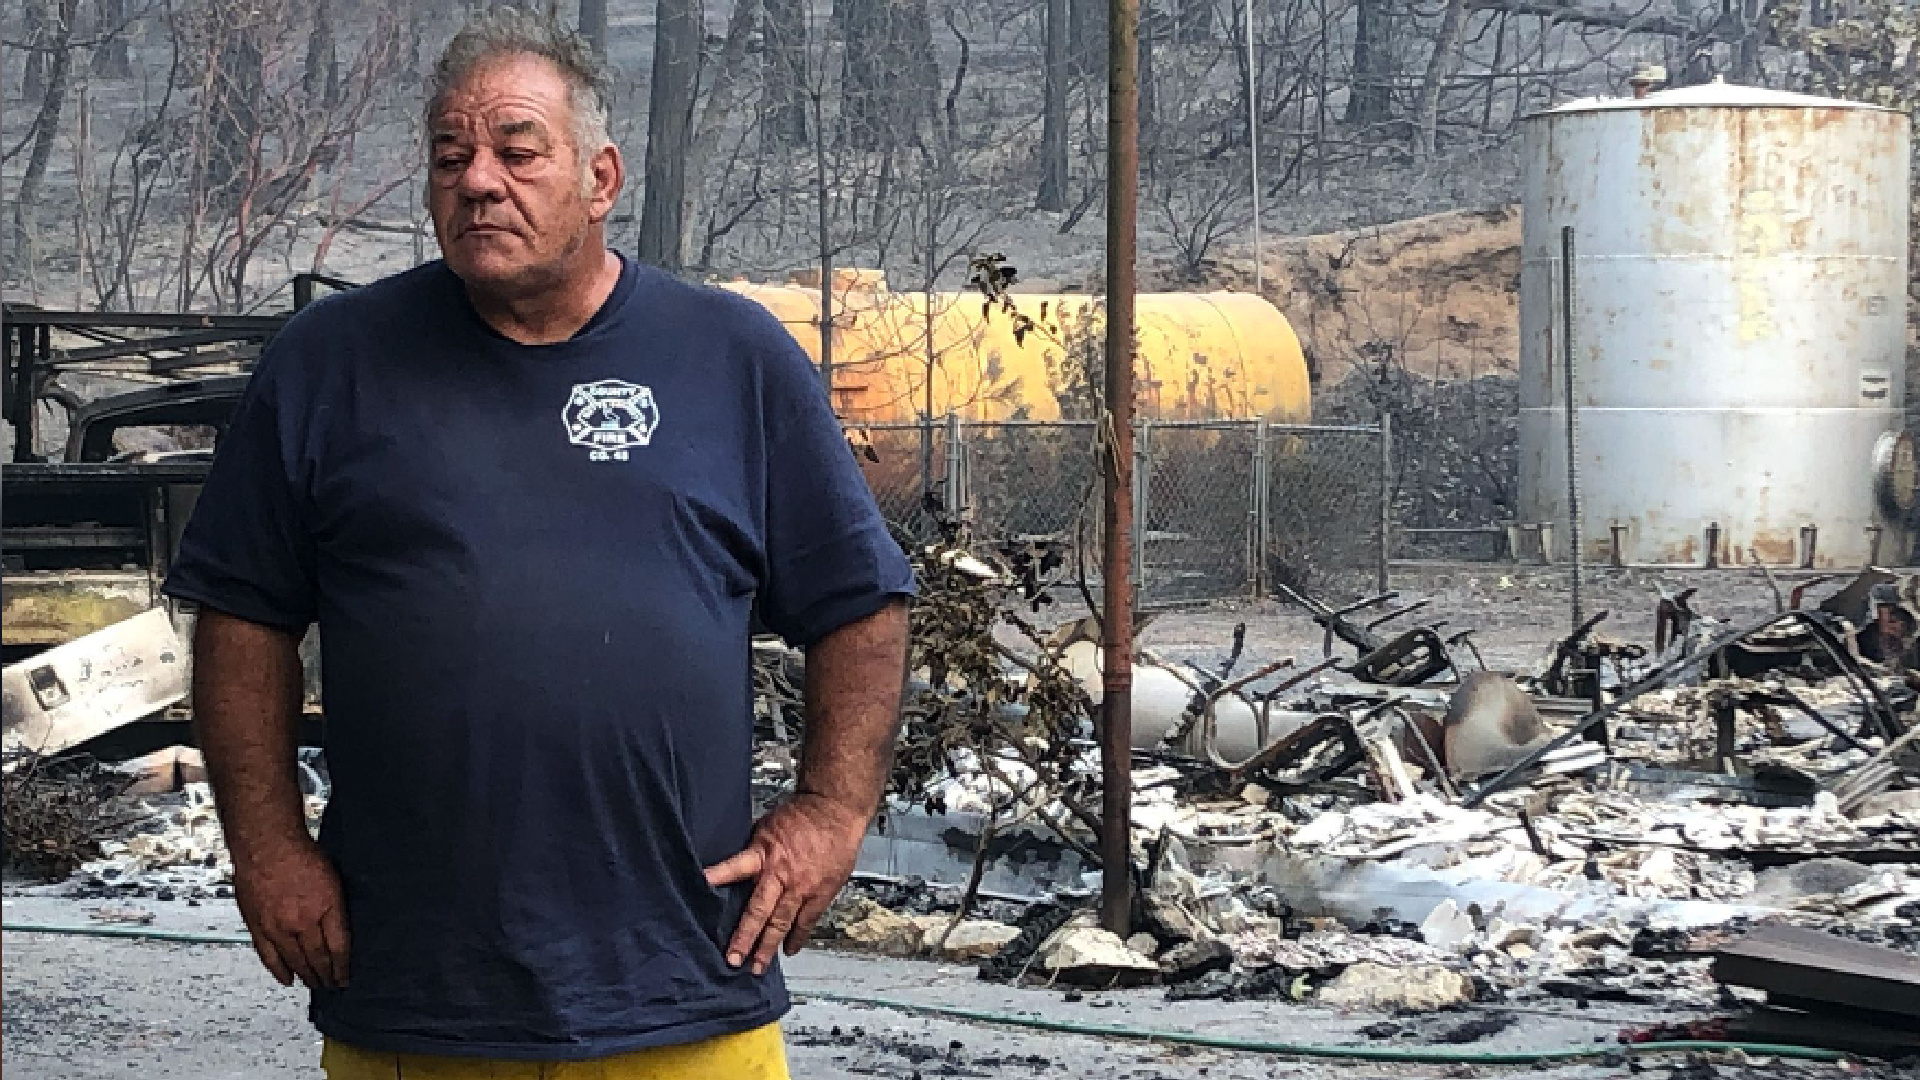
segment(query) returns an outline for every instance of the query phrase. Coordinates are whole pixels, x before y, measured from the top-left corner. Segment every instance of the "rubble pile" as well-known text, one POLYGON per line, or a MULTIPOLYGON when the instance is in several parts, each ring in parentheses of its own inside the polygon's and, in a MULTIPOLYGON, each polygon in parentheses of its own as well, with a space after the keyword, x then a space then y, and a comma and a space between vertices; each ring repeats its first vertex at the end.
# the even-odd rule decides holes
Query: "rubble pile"
MULTIPOLYGON (((1554 648, 1543 671, 1511 675, 1475 669, 1467 636, 1424 625, 1394 634, 1377 629, 1421 605, 1359 621, 1391 595, 1341 609, 1297 596, 1326 630, 1326 659, 1306 670, 1282 661, 1234 678, 1240 649, 1216 672, 1137 655, 1136 687, 1185 686, 1177 717, 1136 689, 1132 874, 1145 885, 1129 937, 1102 930, 1085 908, 1100 871, 1033 882, 1043 902, 991 932, 1006 944, 980 965, 983 977, 1080 988, 1163 984, 1174 999, 1308 998, 1340 1008, 1434 1010, 1473 1000, 1631 1000, 1710 1010, 1730 1000, 1712 957, 1758 927, 1790 926, 1911 956, 1920 952, 1920 739, 1906 649, 1874 641, 1867 610, 1842 611, 1839 603, 1787 608, 1754 627, 1725 627, 1694 613, 1690 593, 1659 597, 1663 633, 1652 649, 1600 638, 1601 614, 1554 648)), ((950 740, 908 799, 892 800, 888 814, 942 813, 982 837, 1020 824, 1047 829, 1097 868, 1087 808, 1101 805, 1090 707, 1068 725, 1057 706, 1037 732, 1015 724, 1025 672, 1070 670, 1097 702, 1098 668, 1069 644, 1036 661, 975 649, 995 667, 992 692, 969 698, 972 683, 917 672, 955 715, 999 725, 999 740, 950 740)), ((915 920, 868 896, 835 941, 899 955, 941 955, 915 920)), ((1048 649, 1086 636, 1026 632, 1008 637, 1048 649)), ((792 758, 762 756, 769 777, 792 758)))
POLYGON ((83 862, 98 854, 103 840, 122 824, 111 799, 125 787, 125 780, 89 760, 56 761, 27 751, 8 751, 0 777, 0 821, 4 821, 4 839, 0 849, 6 867, 49 880, 64 878, 83 862))
MULTIPOLYGON (((1827 1029, 1802 975, 1828 964, 1893 1002, 1863 1047, 1906 1047, 1886 1032, 1920 1017, 1920 696, 1920 619, 1909 606, 1920 587, 1873 570, 1811 607, 1800 585, 1770 618, 1734 628, 1695 613, 1692 591, 1658 596, 1652 647, 1602 638, 1603 611, 1553 647, 1540 671, 1486 671, 1467 631, 1432 623, 1391 630, 1424 608, 1386 594, 1338 607, 1284 588, 1326 632, 1318 662, 1281 658, 1240 671, 1245 633, 1213 670, 1135 653, 1130 865, 1118 869, 1138 885, 1128 934, 1100 926, 1090 907, 1101 886, 1101 771, 1092 735, 1102 687, 1094 619, 1040 627, 1063 568, 1041 545, 969 549, 949 522, 943 542, 919 548, 914 559, 924 596, 912 613, 911 671, 890 794, 868 843, 859 873, 815 928, 816 942, 893 957, 976 965, 982 978, 1083 991, 1158 985, 1173 1000, 1284 999, 1349 1009, 1425 1012, 1485 1001, 1621 1000, 1709 1011, 1733 1003, 1816 1042, 1827 1029), (906 843, 922 844, 935 881, 899 875, 906 843)), ((232 869, 197 757, 177 748, 130 764, 136 826, 66 859, 80 895, 193 899, 230 895, 232 869)), ((791 790, 804 731, 804 657, 774 641, 753 646, 757 744, 753 791, 764 800, 791 790)), ((328 793, 324 761, 310 752, 300 764, 312 827, 328 793)), ((8 857, 16 858, 16 796, 39 772, 7 769, 8 857)), ((1499 1029, 1461 1026, 1462 1040, 1499 1029)))
MULTIPOLYGON (((214 806, 211 788, 204 782, 192 782, 177 793, 143 798, 127 810, 132 832, 99 844, 99 856, 78 866, 75 878, 76 891, 82 896, 147 897, 163 900, 191 900, 231 896, 232 864, 214 806)), ((316 831, 325 804, 324 794, 310 794, 305 797, 309 831, 316 831)))

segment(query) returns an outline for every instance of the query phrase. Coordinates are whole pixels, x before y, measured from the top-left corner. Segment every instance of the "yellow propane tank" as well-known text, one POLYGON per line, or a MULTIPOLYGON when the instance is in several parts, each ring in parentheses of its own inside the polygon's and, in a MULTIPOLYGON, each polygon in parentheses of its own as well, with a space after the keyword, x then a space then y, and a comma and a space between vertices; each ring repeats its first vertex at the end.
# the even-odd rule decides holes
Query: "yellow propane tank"
MULTIPOLYGON (((972 293, 894 293, 879 271, 852 269, 835 273, 834 384, 836 408, 849 423, 902 421, 951 412, 973 420, 1044 419, 1090 416, 1101 387, 1087 387, 1086 359, 1099 354, 1104 322, 1100 298, 1086 294, 1015 294, 1013 313, 972 293)), ((1145 293, 1136 298, 1138 408, 1150 419, 1254 419, 1303 424, 1310 419, 1309 379, 1301 347, 1287 319, 1267 300, 1241 292, 1145 293)), ((820 360, 819 289, 801 282, 779 285, 735 281, 720 286, 750 298, 775 314, 816 363, 820 360)))

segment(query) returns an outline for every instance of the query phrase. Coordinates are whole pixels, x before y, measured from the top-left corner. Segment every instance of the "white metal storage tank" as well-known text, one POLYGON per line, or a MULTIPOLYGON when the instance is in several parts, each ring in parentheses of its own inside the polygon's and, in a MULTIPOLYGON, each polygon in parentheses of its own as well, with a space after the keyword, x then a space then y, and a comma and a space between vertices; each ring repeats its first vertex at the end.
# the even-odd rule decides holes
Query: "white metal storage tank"
POLYGON ((1572 335, 1583 561, 1648 565, 1763 564, 1826 567, 1903 562, 1912 545, 1906 522, 1914 499, 1913 450, 1902 430, 1910 122, 1899 112, 1855 103, 1716 83, 1631 98, 1579 100, 1531 117, 1526 124, 1521 324, 1520 521, 1551 523, 1558 538, 1568 529, 1562 294, 1562 226, 1574 229, 1572 335))

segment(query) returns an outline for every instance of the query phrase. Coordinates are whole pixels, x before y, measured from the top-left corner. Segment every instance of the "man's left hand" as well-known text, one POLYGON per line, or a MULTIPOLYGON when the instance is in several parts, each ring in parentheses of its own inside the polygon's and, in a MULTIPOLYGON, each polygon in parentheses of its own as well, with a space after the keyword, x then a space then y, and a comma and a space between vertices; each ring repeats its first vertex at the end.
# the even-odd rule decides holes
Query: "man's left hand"
POLYGON ((783 944, 789 957, 802 949, 820 917, 851 875, 869 819, 819 794, 800 793, 773 809, 757 823, 746 849, 705 871, 708 884, 718 888, 754 878, 755 888, 727 950, 727 962, 735 968, 750 961, 754 975, 763 974, 783 944))

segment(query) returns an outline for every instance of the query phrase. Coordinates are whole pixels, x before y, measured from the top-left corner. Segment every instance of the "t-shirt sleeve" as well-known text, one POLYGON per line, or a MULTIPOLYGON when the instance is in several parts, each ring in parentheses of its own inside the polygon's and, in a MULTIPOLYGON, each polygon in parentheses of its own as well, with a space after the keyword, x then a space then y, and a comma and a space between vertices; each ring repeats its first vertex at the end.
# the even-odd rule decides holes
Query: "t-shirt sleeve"
POLYGON ((890 533, 850 449, 814 366, 782 328, 772 325, 763 388, 766 423, 766 578, 759 599, 761 617, 767 626, 796 646, 807 646, 844 625, 873 614, 894 599, 914 594, 912 567, 890 533))
POLYGON ((315 616, 314 546, 305 515, 304 487, 290 464, 298 438, 287 422, 294 413, 279 367, 285 360, 285 332, 269 347, 220 440, 213 463, 163 587, 167 595, 200 604, 246 620, 294 631, 303 631, 315 616))

